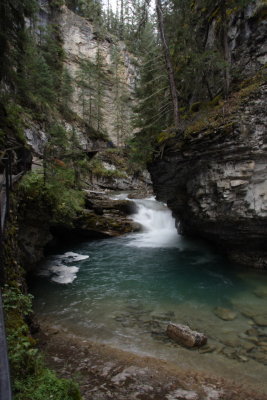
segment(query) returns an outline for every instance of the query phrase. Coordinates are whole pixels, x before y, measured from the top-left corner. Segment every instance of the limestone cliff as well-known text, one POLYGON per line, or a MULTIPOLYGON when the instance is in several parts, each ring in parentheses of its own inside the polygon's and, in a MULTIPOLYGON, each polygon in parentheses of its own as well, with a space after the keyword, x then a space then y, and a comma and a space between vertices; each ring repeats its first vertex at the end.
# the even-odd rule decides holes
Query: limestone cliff
POLYGON ((96 118, 93 118, 93 113, 98 111, 93 103, 101 102, 100 107, 102 131, 106 133, 110 139, 117 145, 123 144, 125 139, 132 134, 131 117, 133 115, 134 93, 135 83, 137 75, 136 59, 130 54, 124 43, 110 35, 104 36, 97 32, 92 23, 72 12, 65 7, 59 15, 58 20, 62 34, 63 45, 66 55, 66 61, 67 67, 72 77, 75 81, 75 89, 73 97, 72 108, 81 118, 86 118, 96 130, 99 122, 96 118), (91 67, 92 71, 84 72, 86 74, 94 73, 92 67, 101 68, 102 74, 97 78, 102 80, 98 83, 88 80, 85 88, 79 78, 82 72, 84 62, 91 63, 91 67), (100 90, 101 99, 98 98, 100 90), (96 109, 90 111, 90 107, 96 109))
MULTIPOLYGON (((42 41, 55 48, 54 57, 61 55, 59 63, 62 74, 57 74, 60 81, 66 69, 70 76, 69 82, 73 89, 72 96, 65 102, 66 110, 62 106, 63 102, 59 101, 51 106, 31 113, 24 111, 21 132, 22 143, 16 144, 12 128, 7 147, 13 146, 12 154, 13 170, 22 157, 16 148, 25 150, 22 169, 37 169, 36 175, 42 183, 40 187, 36 182, 19 190, 19 239, 21 251, 20 257, 24 266, 28 269, 35 265, 43 256, 44 247, 52 240, 56 241, 57 237, 77 239, 107 237, 132 231, 137 229, 135 225, 127 220, 128 213, 121 210, 116 202, 108 199, 109 207, 98 204, 99 200, 94 198, 99 191, 103 197, 105 189, 146 189, 150 179, 144 176, 134 177, 127 169, 124 150, 115 148, 124 144, 127 137, 132 134, 131 118, 133 111, 135 81, 138 75, 137 62, 127 49, 125 44, 112 35, 104 33, 94 26, 92 22, 74 13, 67 8, 47 0, 39 0, 39 10, 31 32, 33 39, 41 46, 42 41), (56 170, 60 169, 59 174, 72 176, 75 161, 79 164, 75 180, 71 178, 67 185, 61 184, 60 194, 54 202, 53 191, 48 191, 56 170), (81 207, 71 203, 68 213, 60 220, 61 211, 65 204, 63 193, 65 189, 70 190, 82 199, 86 197, 81 207), (77 177, 81 191, 77 191, 78 187, 74 182, 77 177), (59 127, 60 133, 52 130, 59 127), (51 173, 46 171, 51 167, 51 173), (45 42, 48 35, 49 41, 45 42)), ((67 202, 72 202, 74 198, 70 195, 67 202)))
MULTIPOLYGON (((103 32, 87 19, 76 14, 64 6, 52 9, 49 0, 39 0, 38 22, 36 28, 37 41, 42 41, 42 35, 53 26, 57 26, 57 35, 64 54, 64 66, 70 75, 72 90, 72 95, 67 105, 72 114, 71 118, 67 118, 63 115, 57 115, 57 121, 72 135, 74 131, 80 147, 84 149, 101 148, 106 148, 108 142, 116 146, 123 146, 127 138, 133 134, 132 119, 135 102, 134 93, 139 71, 137 58, 129 52, 125 44, 113 35, 103 32)), ((34 120, 28 120, 25 132, 26 139, 34 154, 38 159, 42 158, 44 146, 49 139, 49 135, 46 131, 44 124, 34 120)))
POLYGON ((216 108, 200 112, 176 137, 168 140, 162 145, 150 167, 155 192, 160 200, 166 201, 173 212, 181 231, 186 234, 205 238, 216 243, 227 252, 231 259, 240 263, 261 268, 267 268, 267 252, 266 248, 267 230, 267 152, 266 129, 267 124, 266 105, 266 69, 263 65, 266 61, 266 13, 259 14, 259 2, 254 3, 254 8, 249 7, 244 15, 237 16, 233 25, 234 17, 229 24, 228 40, 231 48, 232 67, 241 69, 249 78, 240 85, 238 91, 233 92, 228 100, 220 103, 216 108))

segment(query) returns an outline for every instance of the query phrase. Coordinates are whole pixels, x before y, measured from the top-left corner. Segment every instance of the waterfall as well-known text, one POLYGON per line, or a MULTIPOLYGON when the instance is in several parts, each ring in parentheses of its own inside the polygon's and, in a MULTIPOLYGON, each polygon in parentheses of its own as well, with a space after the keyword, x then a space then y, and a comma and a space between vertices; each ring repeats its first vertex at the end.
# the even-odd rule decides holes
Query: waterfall
POLYGON ((143 231, 141 233, 134 235, 129 243, 130 246, 139 247, 161 247, 163 248, 178 247, 179 237, 175 225, 175 221, 170 211, 165 204, 158 202, 153 198, 147 198, 149 199, 134 200, 138 207, 137 213, 132 216, 132 219, 143 227, 143 231))

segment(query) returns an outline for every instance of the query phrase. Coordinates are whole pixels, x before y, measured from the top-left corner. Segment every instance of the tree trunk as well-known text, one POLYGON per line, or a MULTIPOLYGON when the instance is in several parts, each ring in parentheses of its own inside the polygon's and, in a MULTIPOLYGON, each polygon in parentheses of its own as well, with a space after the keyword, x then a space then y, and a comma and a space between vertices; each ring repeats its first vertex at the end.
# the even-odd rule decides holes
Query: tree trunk
POLYGON ((120 8, 121 6, 120 15, 120 37, 123 41, 124 37, 124 0, 120 0, 120 8))
POLYGON ((221 5, 222 28, 223 30, 223 39, 224 59, 225 63, 224 76, 224 80, 225 82, 224 87, 225 97, 227 98, 229 93, 230 81, 231 77, 230 74, 230 70, 231 60, 227 34, 227 21, 226 4, 225 0, 222 0, 221 5))
POLYGON ((177 91, 174 77, 174 73, 169 49, 168 44, 166 40, 164 26, 162 7, 161 0, 156 0, 156 9, 158 20, 159 31, 164 53, 165 60, 168 77, 170 87, 170 91, 172 100, 173 112, 173 116, 175 128, 178 128, 179 124, 179 119, 178 100, 177 91))

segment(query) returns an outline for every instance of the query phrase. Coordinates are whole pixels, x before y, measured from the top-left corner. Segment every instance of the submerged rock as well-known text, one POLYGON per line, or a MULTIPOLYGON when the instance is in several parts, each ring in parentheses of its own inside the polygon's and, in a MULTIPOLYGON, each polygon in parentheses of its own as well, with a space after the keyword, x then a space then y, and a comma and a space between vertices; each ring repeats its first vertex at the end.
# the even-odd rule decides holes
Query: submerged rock
POLYGON ((191 330, 189 326, 178 324, 174 324, 170 323, 167 327, 167 328, 166 332, 169 337, 178 343, 188 348, 196 347, 200 347, 206 344, 207 342, 207 336, 202 333, 195 331, 191 330))
POLYGON ((214 314, 221 319, 225 321, 231 321, 235 319, 237 315, 237 313, 229 309, 224 308, 220 307, 216 307, 214 310, 214 314))
POLYGON ((238 348, 241 346, 241 340, 234 335, 228 334, 226 336, 225 334, 222 340, 222 343, 229 347, 238 348))
POLYGON ((262 298, 267 298, 267 288, 265 287, 261 287, 257 289, 253 292, 257 297, 262 298))
POLYGON ((252 317, 252 318, 256 324, 256 325, 260 326, 267 327, 267 314, 259 314, 261 315, 256 315, 252 317))
POLYGON ((214 352, 216 350, 216 346, 214 345, 206 345, 202 347, 199 351, 201 354, 210 353, 214 352))
POLYGON ((255 348, 255 344, 247 341, 243 342, 242 343, 242 347, 247 351, 245 352, 249 352, 255 348))

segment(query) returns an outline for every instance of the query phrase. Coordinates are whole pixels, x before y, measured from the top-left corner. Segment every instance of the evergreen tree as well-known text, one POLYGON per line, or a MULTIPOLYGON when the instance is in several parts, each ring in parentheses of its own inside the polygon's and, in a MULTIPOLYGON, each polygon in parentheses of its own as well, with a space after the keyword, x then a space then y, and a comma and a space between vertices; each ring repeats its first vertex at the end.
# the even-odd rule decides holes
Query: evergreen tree
POLYGON ((14 88, 16 76, 16 72, 19 68, 21 64, 21 54, 23 53, 25 33, 25 20, 33 18, 37 9, 37 0, 1 0, 0 5, 0 82, 3 80, 14 88))
POLYGON ((140 53, 140 80, 138 84, 136 93, 137 97, 137 105, 135 109, 135 114, 134 125, 137 132, 134 137, 130 140, 131 154, 131 158, 134 165, 144 168, 151 157, 156 138, 162 130, 171 124, 171 102, 167 75, 161 47, 155 34, 155 25, 147 21, 140 34, 140 49, 142 49, 142 53, 140 53))
POLYGON ((166 38, 162 7, 161 0, 156 0, 156 8, 158 20, 159 32, 162 44, 164 54, 165 62, 168 76, 171 98, 172 100, 173 118, 175 128, 178 128, 179 124, 178 96, 177 91, 174 73, 173 65, 170 52, 169 46, 166 38))
POLYGON ((103 25, 103 14, 102 5, 100 0, 65 0, 67 5, 71 10, 80 15, 91 20, 96 24, 99 26, 103 25))

